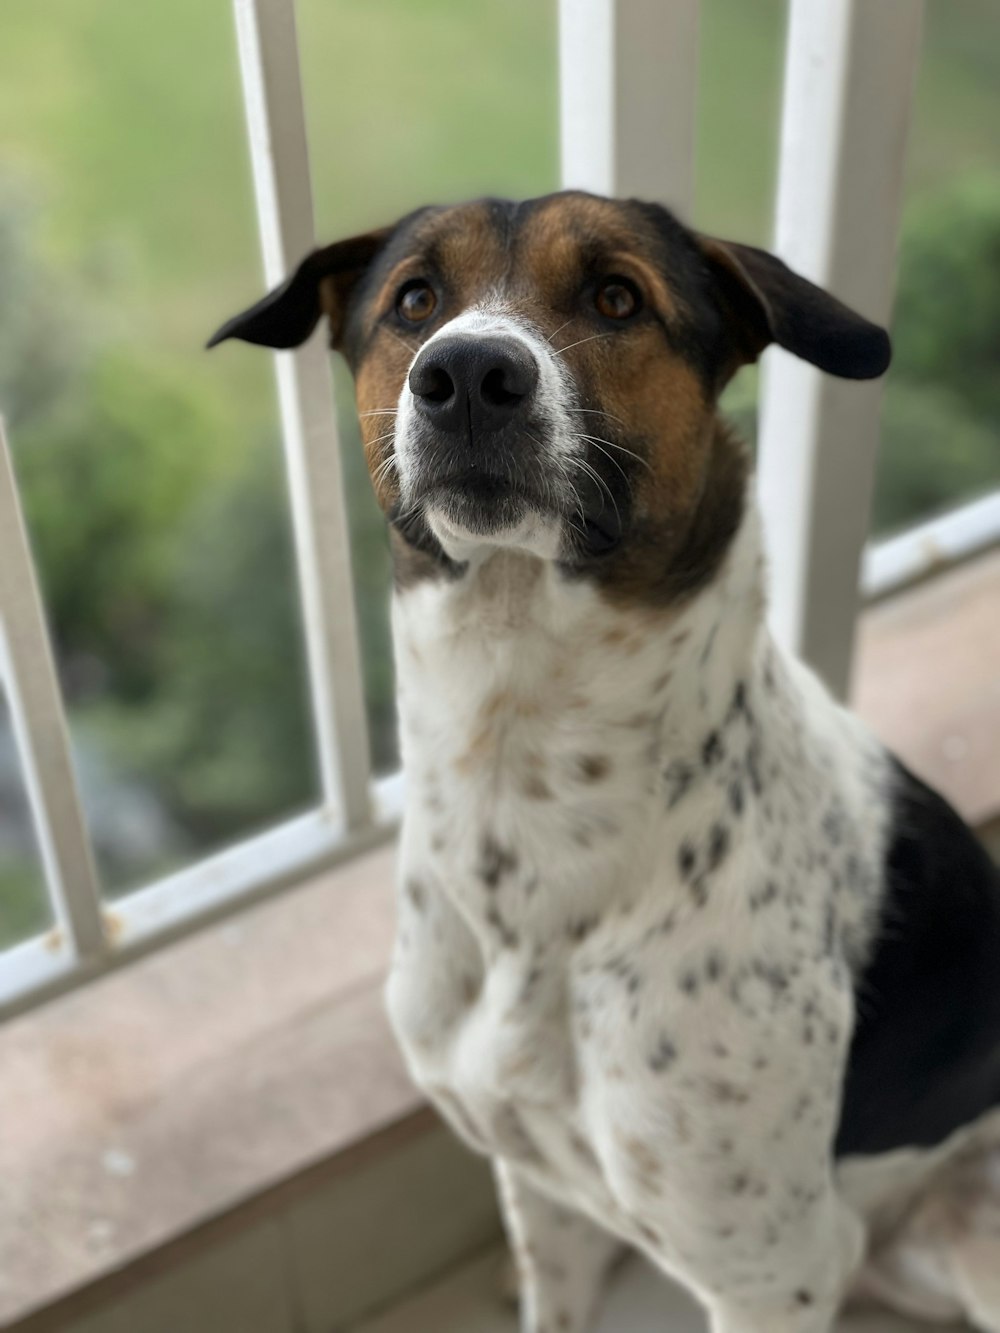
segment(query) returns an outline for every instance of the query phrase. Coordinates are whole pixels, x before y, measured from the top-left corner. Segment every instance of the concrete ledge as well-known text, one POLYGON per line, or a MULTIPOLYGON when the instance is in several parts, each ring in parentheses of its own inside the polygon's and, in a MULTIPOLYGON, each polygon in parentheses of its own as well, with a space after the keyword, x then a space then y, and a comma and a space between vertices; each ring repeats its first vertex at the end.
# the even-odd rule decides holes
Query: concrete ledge
POLYGON ((347 1153, 362 1140, 413 1115, 421 1107, 389 1035, 380 995, 392 931, 391 851, 380 851, 176 945, 0 1029, 0 1189, 0 1326, 96 1281, 277 1186, 347 1153))
POLYGON ((993 551, 869 608, 860 619, 853 704, 878 735, 919 775, 947 797, 970 824, 981 827, 1000 816, 1000 551, 993 551))

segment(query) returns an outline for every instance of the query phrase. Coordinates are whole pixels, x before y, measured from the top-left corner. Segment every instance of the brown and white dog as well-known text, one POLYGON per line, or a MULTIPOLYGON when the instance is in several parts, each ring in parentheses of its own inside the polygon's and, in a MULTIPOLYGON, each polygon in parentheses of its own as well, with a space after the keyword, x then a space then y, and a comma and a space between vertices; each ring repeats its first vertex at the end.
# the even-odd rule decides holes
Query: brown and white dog
POLYGON ((716 413, 721 388, 772 341, 837 376, 878 377, 889 364, 888 336, 762 251, 697 235, 658 206, 566 193, 521 203, 492 200, 416 212, 395 226, 314 252, 285 284, 216 334, 285 349, 302 343, 325 313, 334 345, 352 366, 373 486, 389 521, 395 560, 394 627, 408 808, 402 840, 398 940, 387 998, 412 1074, 466 1142, 494 1159, 523 1289, 528 1333, 581 1333, 590 1323, 610 1260, 624 1243, 643 1251, 702 1300, 716 1333, 826 1333, 852 1279, 907 1312, 1000 1330, 1000 889, 993 866, 950 809, 900 766, 767 632, 761 538, 745 450, 716 413))

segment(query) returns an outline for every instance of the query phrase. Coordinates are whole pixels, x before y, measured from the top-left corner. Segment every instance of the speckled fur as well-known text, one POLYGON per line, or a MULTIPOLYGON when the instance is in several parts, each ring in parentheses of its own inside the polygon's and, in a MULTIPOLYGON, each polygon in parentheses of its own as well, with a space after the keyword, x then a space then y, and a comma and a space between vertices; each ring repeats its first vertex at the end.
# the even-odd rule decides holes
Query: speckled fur
POLYGON ((716 415, 716 398, 731 375, 773 340, 831 373, 859 379, 884 372, 887 336, 761 251, 697 235, 657 206, 570 193, 522 203, 493 200, 418 212, 394 227, 317 250, 279 287, 216 334, 284 348, 300 344, 322 316, 353 367, 374 490, 393 527, 395 643, 407 804, 401 855, 398 940, 388 988, 389 1010, 412 1074, 466 1142, 492 1157, 523 1285, 525 1333, 585 1333, 609 1266, 624 1244, 639 1248, 703 1300, 715 1333, 827 1333, 864 1252, 860 1285, 900 1308, 930 1317, 971 1316, 979 1329, 999 1333, 1000 1119, 989 1078, 995 1046, 991 943, 1000 936, 993 872, 952 813, 941 809, 767 632, 761 535, 743 453, 716 415), (472 397, 486 382, 462 381, 469 429, 435 427, 428 392, 412 393, 411 369, 445 336, 469 357, 496 340, 536 362, 537 386, 514 415, 472 431, 472 397), (856 1101, 845 1142, 933 1145, 835 1161, 835 1138, 853 1077, 856 1101), (634 319, 600 319, 596 291, 623 279, 642 295, 634 319), (432 317, 408 324, 397 303, 413 279, 433 290, 432 317), (900 827, 900 783, 908 783, 909 820, 935 823, 930 845, 900 827), (950 929, 955 875, 966 875, 967 935, 950 929), (956 1051, 925 1068, 912 1055, 913 1037, 941 1057, 944 1032, 956 1051), (891 1103, 881 1093, 883 1065, 900 1051, 891 1103), (909 1025, 909 1005, 923 1009, 924 1027, 909 1025), (865 989, 881 962, 882 992, 865 989))
MULTIPOLYGON (((468 1143, 503 1160, 507 1195, 550 1196, 645 1250, 715 1310, 718 1330, 824 1330, 842 1279, 859 1255, 860 1228, 837 1199, 828 1152, 852 1021, 851 971, 865 955, 884 850, 886 769, 882 751, 805 669, 782 656, 765 629, 758 524, 752 508, 717 582, 682 612, 619 613, 533 556, 495 553, 459 582, 425 582, 395 598, 394 620, 409 811, 404 832, 400 935, 389 988, 390 1011, 414 1075, 468 1143)), ((530 1329, 583 1329, 600 1269, 589 1256, 577 1272, 555 1238, 558 1259, 527 1258, 530 1271, 553 1263, 573 1281, 544 1281, 530 1329)))

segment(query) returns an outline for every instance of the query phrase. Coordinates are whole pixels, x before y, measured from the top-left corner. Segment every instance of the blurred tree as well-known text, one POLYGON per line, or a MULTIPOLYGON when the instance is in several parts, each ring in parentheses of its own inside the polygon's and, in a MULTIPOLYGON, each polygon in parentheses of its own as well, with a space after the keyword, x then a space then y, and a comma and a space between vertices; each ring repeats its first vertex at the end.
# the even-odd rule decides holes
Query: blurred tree
POLYGON ((22 423, 46 415, 79 371, 86 354, 84 322, 71 279, 48 270, 38 259, 27 239, 38 225, 39 209, 10 179, 0 178, 0 411, 15 438, 22 423))
POLYGON ((906 213, 901 241, 899 286, 893 323, 894 361, 887 388, 875 504, 875 528, 879 531, 911 523, 948 504, 1000 484, 1000 236, 1000 177, 976 175, 959 180, 914 203, 906 213))
POLYGON ((199 846, 216 844, 306 806, 316 800, 314 749, 304 678, 303 645, 294 583, 280 455, 269 440, 267 446, 248 449, 243 467, 222 486, 209 489, 181 517, 171 536, 170 591, 158 653, 155 691, 136 709, 105 708, 99 721, 108 751, 121 765, 135 767, 153 781, 172 812, 199 846))
POLYGON ((932 382, 949 389, 975 413, 1000 421, 1000 226, 1000 177, 974 174, 915 203, 907 213, 901 243, 899 290, 893 324, 896 377, 920 383, 932 382))

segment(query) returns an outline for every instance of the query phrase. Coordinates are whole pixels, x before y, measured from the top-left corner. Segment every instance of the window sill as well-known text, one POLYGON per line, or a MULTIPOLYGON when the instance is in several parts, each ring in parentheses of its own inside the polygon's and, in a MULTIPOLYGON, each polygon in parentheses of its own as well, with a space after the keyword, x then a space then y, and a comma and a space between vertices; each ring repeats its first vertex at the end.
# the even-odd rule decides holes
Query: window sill
MULTIPOLYGON (((388 1032, 380 995, 392 932, 392 851, 383 848, 171 947, 0 1028, 5 1097, 0 1116, 0 1326, 28 1330, 119 1328, 114 1322, 78 1323, 80 1311, 107 1309, 207 1247, 256 1243, 260 1226, 279 1220, 282 1282, 297 1289, 281 1306, 291 1327, 320 1330, 352 1319, 497 1235, 487 1173, 446 1141, 410 1084, 388 1032), (408 1253, 392 1279, 383 1268, 351 1275, 351 1242, 378 1249, 382 1223, 376 1219, 365 1237, 340 1240, 329 1210, 316 1225, 319 1195, 336 1181, 341 1192, 381 1161, 383 1200, 405 1189, 418 1195, 416 1221, 394 1250, 408 1253), (467 1206, 432 1210, 450 1221, 421 1248, 429 1193, 437 1194, 445 1177, 467 1206), (409 1171, 384 1166, 420 1144, 409 1171)), ((994 614, 1000 580, 1000 553, 993 553, 867 610, 860 627, 856 704, 892 748, 981 826, 1000 815, 1000 622, 994 614)))
MULTIPOLYGON (((392 851, 383 848, 0 1028, 0 1058, 5 1090, 0 1120, 0 1326, 38 1330, 76 1326, 81 1313, 107 1306, 198 1252, 277 1220, 286 1223, 280 1246, 298 1268, 296 1286, 313 1290, 317 1316, 304 1327, 328 1328, 325 1275, 333 1279, 336 1220, 323 1219, 333 1234, 309 1238, 301 1218, 314 1213, 323 1193, 377 1159, 411 1151, 412 1172, 457 1180, 473 1211, 455 1209, 456 1224, 468 1226, 472 1245, 486 1244, 497 1232, 487 1173, 447 1142, 406 1077, 383 1013, 382 989, 392 930, 392 851)), ((433 1237, 445 1263, 461 1254, 462 1237, 433 1237)), ((370 1290, 357 1296, 358 1312, 375 1302, 370 1290)), ((338 1280, 349 1305, 350 1273, 338 1280)))

